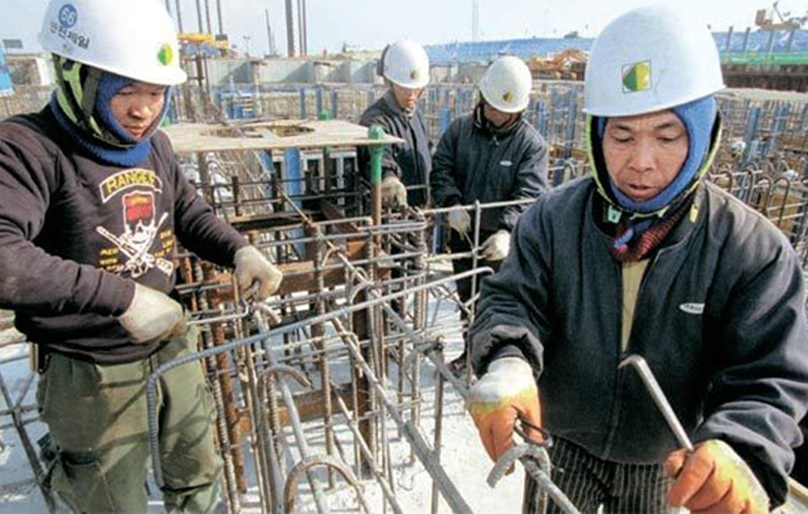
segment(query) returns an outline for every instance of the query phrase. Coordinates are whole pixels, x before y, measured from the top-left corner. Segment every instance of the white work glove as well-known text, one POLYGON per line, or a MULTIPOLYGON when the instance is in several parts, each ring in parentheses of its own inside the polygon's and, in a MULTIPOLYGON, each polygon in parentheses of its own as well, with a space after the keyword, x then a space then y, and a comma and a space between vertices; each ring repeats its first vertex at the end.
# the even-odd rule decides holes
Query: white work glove
POLYGON ((407 192, 405 187, 398 177, 394 175, 390 175, 384 179, 381 184, 382 205, 385 207, 390 207, 394 208, 407 206, 407 192))
POLYGON ((469 213, 465 210, 458 209, 456 210, 449 211, 448 216, 448 221, 450 228, 461 234, 465 234, 470 229, 471 219, 469 213))
POLYGON ((488 238, 481 247, 481 257, 490 261, 496 261, 503 260, 508 254, 510 250, 510 243, 511 235, 506 229, 500 229, 488 238))
POLYGON ((128 332, 133 343, 140 344, 168 340, 183 336, 187 331, 183 309, 181 305, 164 293, 136 283, 135 294, 131 304, 122 315, 118 317, 118 321, 128 332))
POLYGON ((247 246, 238 250, 235 255, 235 276, 243 298, 248 301, 254 297, 255 301, 264 301, 279 288, 283 277, 281 271, 264 257, 258 249, 252 246, 247 246), (253 287, 257 282, 257 287, 254 292, 253 287))
POLYGON ((542 434, 532 427, 541 427, 541 413, 537 386, 530 365, 519 357, 504 357, 491 363, 486 374, 470 388, 467 400, 467 407, 479 431, 481 440, 490 458, 495 462, 513 446, 513 432, 517 418, 528 422, 523 427, 527 436, 536 443, 542 441, 542 434))
POLYGON ((667 496, 668 503, 675 507, 684 507, 694 512, 724 513, 728 512, 750 514, 765 513, 769 512, 769 498, 762 486, 750 468, 728 443, 717 439, 711 439, 697 445, 694 452, 688 455, 683 448, 670 454, 665 463, 665 472, 676 479, 667 496))

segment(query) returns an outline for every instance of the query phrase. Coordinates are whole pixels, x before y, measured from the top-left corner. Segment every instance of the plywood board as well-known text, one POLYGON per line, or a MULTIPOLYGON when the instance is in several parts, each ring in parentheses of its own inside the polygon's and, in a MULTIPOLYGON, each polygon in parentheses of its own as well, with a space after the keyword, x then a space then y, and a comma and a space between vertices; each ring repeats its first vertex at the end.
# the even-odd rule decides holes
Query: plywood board
POLYGON ((369 139, 368 128, 342 120, 308 121, 282 120, 284 121, 263 122, 234 126, 228 126, 208 124, 182 124, 169 126, 164 129, 171 139, 175 152, 184 153, 227 151, 271 150, 291 148, 314 148, 348 146, 362 146, 403 143, 404 140, 387 135, 382 139, 369 139))

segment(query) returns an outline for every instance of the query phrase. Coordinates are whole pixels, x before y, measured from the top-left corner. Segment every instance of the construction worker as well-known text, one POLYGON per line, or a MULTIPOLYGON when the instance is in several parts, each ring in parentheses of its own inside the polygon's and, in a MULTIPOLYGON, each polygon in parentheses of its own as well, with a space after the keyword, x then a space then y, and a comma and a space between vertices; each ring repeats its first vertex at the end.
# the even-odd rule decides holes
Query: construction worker
MULTIPOLYGON (((585 81, 586 130, 590 144, 591 175, 546 193, 516 224, 511 253, 495 276, 483 281, 480 307, 471 333, 473 365, 481 378, 471 389, 468 405, 490 457, 497 460, 512 444, 513 427, 518 418, 530 439, 541 439, 535 427, 543 427, 554 437, 552 479, 582 512, 663 512, 682 506, 697 512, 764 512, 785 502, 794 448, 801 440, 798 422, 807 409, 808 373, 804 282, 799 259, 782 233, 761 215, 703 179, 722 136, 715 94, 724 87, 716 45, 708 30, 666 7, 642 7, 618 17, 601 32, 591 51, 585 81), (631 353, 645 358, 695 448, 692 453, 684 451, 633 368, 617 366, 631 353)), ((526 488, 525 512, 535 512, 537 484, 531 480, 526 488)))
MULTIPOLYGON (((479 99, 472 113, 456 119, 442 136, 434 156, 430 185, 433 201, 438 206, 447 207, 514 200, 536 199, 547 187, 547 147, 541 135, 522 117, 529 103, 532 80, 528 66, 518 57, 506 56, 498 59, 489 66, 479 84, 479 99)), ((506 207, 486 208, 481 213, 479 232, 480 243, 478 266, 487 266, 496 270, 509 252, 511 232, 518 218, 531 205, 525 203, 506 207)), ((459 254, 474 251, 474 227, 469 210, 457 209, 448 212, 448 223, 451 230, 449 246, 452 253, 459 254)), ((472 278, 457 281, 458 296, 465 305, 472 297, 472 278)), ((473 267, 472 257, 452 260, 455 274, 467 271, 473 267)), ((458 376, 466 368, 467 354, 466 350, 449 365, 458 376)), ((474 290, 479 292, 479 277, 475 277, 477 284, 474 290)))
MULTIPOLYGON (((16 312, 16 325, 41 351, 37 397, 41 418, 47 424, 57 452, 47 478, 52 489, 76 512, 147 512, 146 478, 149 448, 145 386, 149 375, 161 364, 195 350, 195 338, 186 330, 182 306, 174 299, 176 243, 215 263, 234 267, 239 284, 259 301, 278 289, 282 273, 224 221, 219 220, 181 172, 167 136, 158 129, 167 109, 171 87, 186 81, 171 20, 160 0, 51 0, 38 40, 54 57, 57 88, 49 104, 39 112, 7 119, 0 124, 0 306, 16 312)), ((211 512, 218 501, 217 485, 221 464, 214 443, 214 405, 199 362, 168 371, 159 381, 159 439, 164 477, 163 498, 167 512, 211 512)))
MULTIPOLYGON (((360 117, 360 124, 365 126, 380 125, 386 134, 403 139, 405 144, 385 146, 382 161, 382 203, 384 207, 424 206, 428 198, 427 184, 431 168, 431 147, 423 117, 417 108, 419 99, 429 81, 429 62, 427 54, 420 44, 407 40, 401 40, 386 47, 382 54, 377 71, 389 88, 385 95, 368 108, 360 117)), ((367 171, 369 163, 367 152, 363 150, 360 154, 360 169, 367 171)))

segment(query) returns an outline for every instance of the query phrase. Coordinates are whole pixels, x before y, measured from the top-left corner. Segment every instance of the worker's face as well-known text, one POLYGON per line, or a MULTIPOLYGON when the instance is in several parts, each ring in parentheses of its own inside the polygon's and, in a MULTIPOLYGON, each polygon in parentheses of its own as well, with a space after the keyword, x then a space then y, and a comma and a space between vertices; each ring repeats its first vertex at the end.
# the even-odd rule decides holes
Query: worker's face
POLYGON ((617 188, 632 200, 638 202, 644 202, 653 198, 668 186, 678 175, 687 157, 689 145, 688 133, 680 118, 671 111, 660 112, 633 116, 608 118, 603 139, 603 152, 608 173, 617 188))
POLYGON ((123 88, 112 98, 110 106, 113 116, 129 135, 136 139, 142 138, 161 114, 165 103, 166 86, 156 85, 136 82, 123 88))
POLYGON ((416 110, 418 100, 422 93, 423 89, 413 89, 407 88, 391 83, 391 87, 395 96, 397 102, 400 108, 408 112, 412 112, 416 110))
POLYGON ((500 128, 512 121, 512 120, 519 115, 515 113, 506 113, 499 110, 486 103, 483 105, 483 113, 487 120, 496 127, 500 128))

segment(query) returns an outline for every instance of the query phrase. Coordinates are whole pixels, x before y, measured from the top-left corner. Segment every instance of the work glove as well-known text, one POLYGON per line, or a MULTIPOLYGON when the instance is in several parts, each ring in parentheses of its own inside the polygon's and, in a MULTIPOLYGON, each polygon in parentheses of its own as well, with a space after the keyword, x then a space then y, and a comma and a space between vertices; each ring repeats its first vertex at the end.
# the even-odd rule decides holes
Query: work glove
POLYGON ((382 180, 381 186, 382 204, 385 207, 389 207, 394 208, 407 206, 407 192, 405 187, 398 177, 394 175, 390 175, 382 180))
POLYGON ((181 305, 164 293, 140 284, 136 284, 134 297, 130 305, 122 315, 118 317, 118 321, 129 333, 132 342, 139 344, 168 340, 183 336, 187 331, 183 309, 181 305))
POLYGON ((457 210, 449 211, 448 216, 448 221, 450 228, 461 234, 465 234, 470 229, 471 219, 468 211, 459 209, 457 210))
POLYGON ((542 442, 542 437, 538 430, 531 427, 541 427, 540 405, 537 386, 530 365, 519 357, 505 357, 491 362, 486 374, 470 388, 467 400, 467 407, 478 429, 481 440, 490 458, 495 462, 513 446, 513 436, 516 419, 527 421, 523 426, 528 437, 535 442, 542 442))
POLYGON ((252 299, 259 302, 264 301, 278 289, 282 280, 282 273, 277 267, 267 260, 259 250, 252 246, 247 246, 238 250, 235 255, 235 276, 243 298, 248 301, 252 299))
POLYGON ((694 452, 689 456, 683 448, 670 454, 665 463, 665 470, 668 475, 677 478, 667 496, 668 504, 676 507, 685 507, 693 512, 758 514, 768 512, 769 498, 752 471, 739 455, 724 441, 712 439, 697 445, 694 452))
POLYGON ((504 229, 500 229, 488 238, 482 245, 480 249, 482 258, 491 261, 496 261, 503 260, 508 254, 510 250, 510 233, 504 229))

